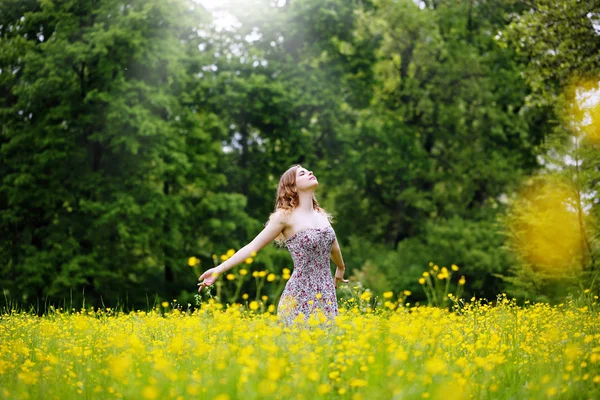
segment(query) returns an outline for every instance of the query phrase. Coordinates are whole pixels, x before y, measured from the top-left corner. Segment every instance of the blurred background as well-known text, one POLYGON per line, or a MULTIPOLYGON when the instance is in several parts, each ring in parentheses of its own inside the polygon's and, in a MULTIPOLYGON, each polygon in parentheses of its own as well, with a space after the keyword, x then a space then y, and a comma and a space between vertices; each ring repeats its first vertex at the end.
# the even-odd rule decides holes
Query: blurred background
MULTIPOLYGON (((493 299, 502 291, 521 300, 557 302, 581 289, 597 291, 598 239, 600 22, 599 5, 596 0, 250 0, 238 1, 196 0, 3 0, 0 6, 0 283, 4 301, 39 307, 69 301, 76 305, 145 307, 158 299, 192 303, 198 277, 188 260, 196 256, 200 273, 219 262, 228 250, 242 248, 260 232, 273 209, 279 175, 298 162, 318 176, 317 201, 335 217, 333 223, 347 266, 346 277, 376 292, 410 290, 413 301, 426 301, 419 279, 432 266, 458 266, 453 282, 463 275, 464 295, 493 299)), ((275 274, 294 267, 287 251, 270 244, 243 268, 275 274)), ((257 286, 250 279, 241 290, 252 297, 257 286)))

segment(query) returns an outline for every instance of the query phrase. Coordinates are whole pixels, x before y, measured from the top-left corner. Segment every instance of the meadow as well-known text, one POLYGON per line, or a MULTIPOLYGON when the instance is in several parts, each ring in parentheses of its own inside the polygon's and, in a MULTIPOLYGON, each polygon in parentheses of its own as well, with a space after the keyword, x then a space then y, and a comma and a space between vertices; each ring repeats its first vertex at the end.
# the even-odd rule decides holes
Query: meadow
POLYGON ((427 399, 594 399, 600 397, 600 319, 596 311, 597 299, 588 291, 579 300, 556 305, 541 303, 520 305, 501 294, 493 305, 480 300, 457 302, 452 309, 406 303, 406 292, 393 297, 387 292, 384 306, 374 308, 366 292, 350 287, 353 296, 340 302, 339 316, 329 326, 315 314, 306 322, 287 327, 279 323, 272 307, 249 307, 248 301, 225 306, 211 298, 192 311, 174 303, 164 302, 148 311, 123 312, 111 309, 52 309, 41 317, 22 311, 5 312, 0 318, 0 399, 57 399, 80 398, 171 399, 197 398, 204 399, 427 399))

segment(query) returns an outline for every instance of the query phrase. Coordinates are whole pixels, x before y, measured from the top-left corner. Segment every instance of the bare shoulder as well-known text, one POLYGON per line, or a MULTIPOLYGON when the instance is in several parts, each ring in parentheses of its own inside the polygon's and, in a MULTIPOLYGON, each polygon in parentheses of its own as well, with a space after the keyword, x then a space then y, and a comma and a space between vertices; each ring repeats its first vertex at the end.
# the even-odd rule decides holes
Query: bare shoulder
POLYGON ((290 211, 283 209, 280 208, 275 211, 270 215, 269 219, 269 223, 274 223, 283 227, 287 226, 289 222, 291 214, 290 211))

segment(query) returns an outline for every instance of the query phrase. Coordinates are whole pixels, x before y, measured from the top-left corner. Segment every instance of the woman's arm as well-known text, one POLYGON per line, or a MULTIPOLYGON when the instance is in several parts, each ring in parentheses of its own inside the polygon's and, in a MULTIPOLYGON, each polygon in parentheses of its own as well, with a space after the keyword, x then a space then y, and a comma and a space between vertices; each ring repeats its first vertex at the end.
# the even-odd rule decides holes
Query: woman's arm
POLYGON ((281 211, 277 211, 272 214, 267 225, 251 242, 238 251, 231 257, 218 266, 216 270, 219 274, 223 273, 239 264, 243 262, 248 258, 257 253, 276 238, 285 228, 286 221, 281 211))
POLYGON ((333 244, 331 253, 331 257, 336 265, 337 266, 336 271, 334 277, 334 283, 336 288, 338 287, 338 283, 348 283, 348 280, 343 278, 345 270, 345 265, 343 261, 340 247, 337 241, 337 237, 336 237, 333 244))
POLYGON ((330 256, 336 266, 340 269, 344 269, 345 267, 342 256, 340 247, 337 240, 337 236, 334 240, 330 256))

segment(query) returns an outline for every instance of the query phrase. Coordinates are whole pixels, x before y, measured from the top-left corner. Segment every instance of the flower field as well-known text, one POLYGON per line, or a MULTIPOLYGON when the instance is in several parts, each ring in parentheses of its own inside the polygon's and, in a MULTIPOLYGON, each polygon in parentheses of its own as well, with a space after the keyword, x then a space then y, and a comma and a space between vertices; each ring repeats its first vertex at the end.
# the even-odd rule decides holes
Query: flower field
POLYGON ((211 300, 192 313, 171 306, 127 313, 105 310, 83 309, 69 312, 59 309, 40 317, 22 312, 6 313, 0 317, 0 399, 124 398, 135 399, 289 399, 341 398, 346 399, 544 399, 549 398, 600 399, 600 319, 595 311, 595 300, 590 296, 590 306, 530 304, 521 307, 502 295, 494 306, 473 300, 453 311, 429 306, 406 307, 402 303, 377 309, 361 307, 361 300, 340 304, 340 314, 332 325, 323 327, 316 315, 306 324, 287 328, 268 310, 237 304, 227 307, 211 300))

